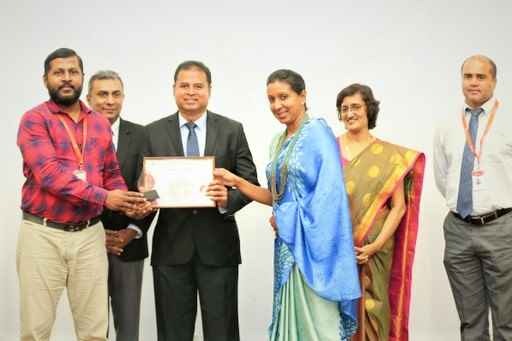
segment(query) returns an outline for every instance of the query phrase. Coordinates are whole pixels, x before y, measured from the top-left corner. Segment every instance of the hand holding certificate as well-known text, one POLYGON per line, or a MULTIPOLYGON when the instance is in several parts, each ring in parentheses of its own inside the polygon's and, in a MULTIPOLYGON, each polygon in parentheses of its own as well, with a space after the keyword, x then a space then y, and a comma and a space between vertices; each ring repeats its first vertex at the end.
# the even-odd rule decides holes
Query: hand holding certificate
POLYGON ((168 207, 178 208, 179 207, 216 207, 215 202, 207 195, 207 191, 213 180, 214 157, 145 157, 143 172, 139 180, 139 188, 144 194, 147 199, 151 201, 155 200, 154 205, 159 208, 168 207))

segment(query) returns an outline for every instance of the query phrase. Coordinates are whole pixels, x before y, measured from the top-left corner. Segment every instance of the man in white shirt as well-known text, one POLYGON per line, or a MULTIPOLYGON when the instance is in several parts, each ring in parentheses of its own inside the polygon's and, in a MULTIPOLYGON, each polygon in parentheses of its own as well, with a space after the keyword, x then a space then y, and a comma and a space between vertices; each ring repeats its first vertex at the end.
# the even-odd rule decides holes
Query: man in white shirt
MULTIPOLYGON (((139 341, 140 306, 144 259, 148 256, 148 251, 146 233, 149 227, 152 217, 140 221, 136 221, 116 212, 109 210, 104 210, 101 220, 106 230, 106 243, 109 267, 108 283, 110 302, 112 310, 117 341, 139 341)), ((102 114, 110 121, 113 135, 112 140, 114 144, 123 177, 131 191, 137 191, 137 182, 142 166, 142 159, 145 146, 147 141, 144 127, 120 118, 124 97, 124 88, 122 80, 115 71, 99 71, 89 79, 89 91, 87 99, 93 110, 102 114)))
POLYGON ((492 314, 494 341, 512 340, 512 212, 512 196, 510 191, 512 187, 512 136, 509 132, 511 121, 502 103, 493 97, 496 81, 496 65, 489 57, 476 55, 466 59, 462 66, 462 86, 465 102, 459 112, 455 110, 442 127, 437 129, 434 141, 434 171, 437 187, 446 200, 449 211, 444 223, 445 248, 444 263, 461 322, 461 340, 489 341, 489 308, 492 314))

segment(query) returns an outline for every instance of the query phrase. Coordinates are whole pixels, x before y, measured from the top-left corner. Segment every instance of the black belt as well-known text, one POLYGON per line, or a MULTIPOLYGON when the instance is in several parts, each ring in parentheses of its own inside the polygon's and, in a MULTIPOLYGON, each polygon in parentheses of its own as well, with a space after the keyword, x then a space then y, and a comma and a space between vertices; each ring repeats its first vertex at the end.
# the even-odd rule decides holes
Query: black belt
POLYGON ((91 220, 81 222, 73 223, 61 223, 52 221, 45 218, 41 217, 25 212, 23 212, 23 219, 39 224, 69 232, 75 232, 80 231, 88 227, 97 224, 100 220, 99 216, 91 219, 91 220))
POLYGON ((468 216, 464 218, 457 213, 456 212, 452 212, 455 217, 468 223, 475 225, 484 225, 510 212, 512 212, 512 208, 503 208, 492 212, 476 216, 468 216))

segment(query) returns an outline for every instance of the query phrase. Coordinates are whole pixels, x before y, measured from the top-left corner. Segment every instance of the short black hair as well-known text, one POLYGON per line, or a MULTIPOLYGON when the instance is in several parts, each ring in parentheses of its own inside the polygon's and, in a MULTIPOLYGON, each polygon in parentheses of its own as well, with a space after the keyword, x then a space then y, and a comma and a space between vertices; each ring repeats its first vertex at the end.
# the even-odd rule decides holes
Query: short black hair
POLYGON ((288 69, 280 69, 273 72, 268 76, 266 84, 268 85, 272 83, 277 81, 284 82, 290 85, 294 92, 301 94, 305 89, 305 82, 302 76, 298 73, 292 70, 288 69))
POLYGON ((50 70, 50 63, 54 60, 60 58, 62 58, 77 57, 81 71, 84 72, 83 67, 83 62, 81 58, 74 50, 67 48, 59 48, 51 53, 47 56, 44 62, 44 73, 45 77, 47 75, 49 70, 50 70))
MULTIPOLYGON (((266 81, 267 86, 272 83, 278 81, 283 82, 288 84, 294 92, 300 95, 306 89, 305 82, 302 76, 298 73, 292 70, 288 69, 280 69, 271 73, 267 78, 267 83, 266 81)), ((307 105, 303 104, 306 111, 308 110, 307 105)))
POLYGON ((196 68, 204 72, 206 76, 208 85, 212 86, 211 85, 212 80, 211 75, 211 73, 208 67, 203 63, 199 61, 192 60, 188 60, 183 62, 179 64, 175 71, 174 76, 174 82, 176 82, 179 72, 183 70, 187 70, 191 69, 196 68))
POLYGON ((376 127, 376 122, 379 111, 379 106, 380 102, 374 98, 373 92, 369 86, 361 84, 355 83, 341 90, 337 96, 336 102, 336 106, 338 114, 339 119, 341 120, 341 106, 343 101, 345 97, 352 96, 359 93, 365 103, 367 109, 368 129, 372 129, 376 127))

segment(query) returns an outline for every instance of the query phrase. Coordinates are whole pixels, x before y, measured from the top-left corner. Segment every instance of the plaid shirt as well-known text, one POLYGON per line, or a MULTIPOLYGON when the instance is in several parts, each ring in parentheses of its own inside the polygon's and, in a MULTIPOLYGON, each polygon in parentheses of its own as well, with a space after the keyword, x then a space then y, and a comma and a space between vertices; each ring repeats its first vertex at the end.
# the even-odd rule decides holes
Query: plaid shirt
POLYGON ((118 189, 126 190, 127 188, 121 174, 112 141, 112 134, 109 122, 100 114, 92 111, 80 102, 81 110, 77 124, 52 101, 47 101, 23 114, 18 131, 17 143, 23 156, 23 172, 26 179, 22 189, 22 202, 21 207, 23 211, 61 223, 74 223, 88 220, 97 216, 102 212, 108 190, 118 189), (84 120, 87 119, 87 132, 83 168, 87 176, 87 181, 82 181, 73 174, 78 168, 79 163, 72 147, 71 141, 59 117, 63 118, 75 138, 80 150, 82 150, 84 120))

